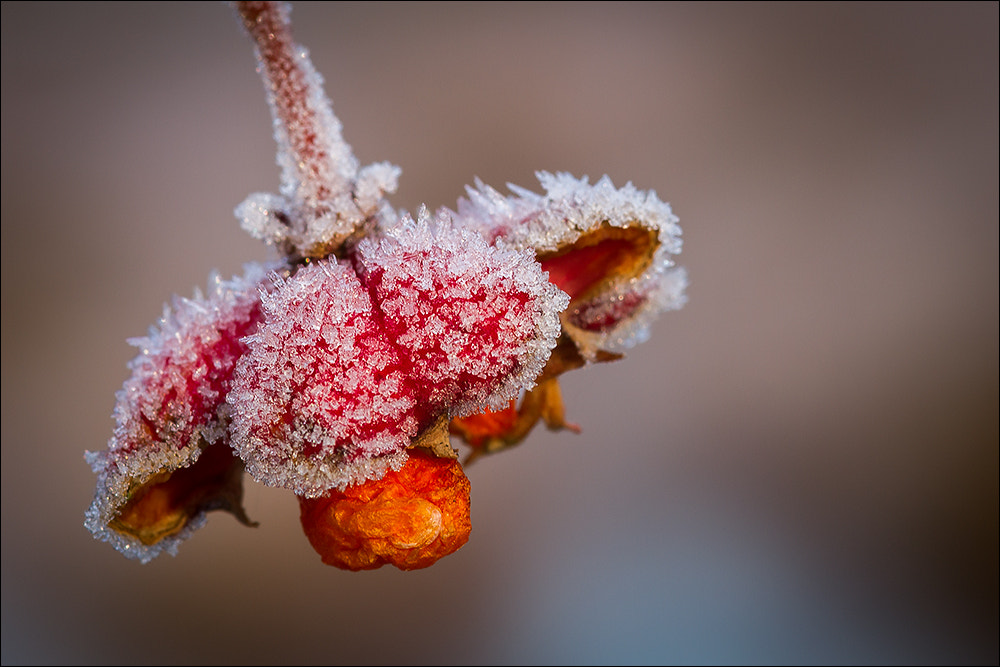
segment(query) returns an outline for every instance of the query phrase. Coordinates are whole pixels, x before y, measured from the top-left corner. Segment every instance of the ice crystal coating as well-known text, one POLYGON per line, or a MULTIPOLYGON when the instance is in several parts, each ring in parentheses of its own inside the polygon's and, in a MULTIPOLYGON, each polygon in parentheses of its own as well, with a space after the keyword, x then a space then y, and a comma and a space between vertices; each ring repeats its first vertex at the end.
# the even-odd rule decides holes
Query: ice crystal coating
POLYGON ((382 238, 362 241, 354 258, 357 268, 347 261, 327 260, 311 263, 262 296, 263 321, 256 333, 246 339, 249 350, 237 366, 229 400, 233 408, 233 443, 256 480, 309 496, 382 477, 388 469, 398 469, 412 440, 442 414, 449 416, 504 403, 530 384, 545 365, 560 330, 557 315, 569 299, 550 283, 529 254, 489 247, 479 235, 454 232, 444 219, 431 221, 425 212, 416 223, 408 218, 382 238))
POLYGON ((390 468, 398 468, 406 460, 405 447, 420 427, 420 408, 416 400, 416 389, 398 349, 386 338, 378 323, 370 296, 349 264, 326 259, 303 267, 291 278, 276 281, 270 293, 262 295, 263 322, 257 332, 246 340, 249 350, 237 366, 229 401, 233 407, 233 442, 252 476, 263 483, 288 488, 299 494, 316 495, 330 489, 381 477, 390 468))
POLYGON ((568 306, 568 297, 548 281, 530 252, 488 246, 482 237, 468 230, 455 229, 446 215, 433 219, 422 209, 415 224, 409 217, 378 239, 367 239, 358 246, 358 258, 366 272, 364 278, 383 312, 387 332, 407 353, 417 380, 429 389, 427 398, 433 403, 449 402, 452 415, 462 415, 487 408, 500 409, 522 389, 530 388, 541 371, 560 332, 558 314, 568 306))
POLYGON ((312 64, 306 49, 294 43, 290 31, 289 6, 284 3, 247 3, 238 4, 247 32, 255 39, 258 71, 262 76, 273 120, 274 136, 278 146, 277 163, 281 170, 280 195, 256 192, 236 208, 235 213, 245 230, 254 237, 279 246, 289 255, 320 258, 338 249, 345 240, 377 223, 378 216, 389 210, 383 196, 396 190, 399 168, 387 163, 377 163, 359 171, 358 162, 342 135, 342 128, 323 89, 323 80, 312 64))
POLYGON ((132 374, 116 397, 114 416, 116 425, 106 451, 86 453, 87 460, 99 478, 94 500, 86 516, 86 525, 99 539, 106 540, 127 556, 146 562, 164 550, 174 554, 179 543, 204 522, 203 512, 194 517, 181 532, 149 546, 108 526, 137 488, 155 476, 195 464, 208 445, 225 446, 229 415, 225 401, 234 365, 246 348, 241 339, 256 327, 260 313, 257 286, 268 270, 260 264, 249 264, 244 275, 225 282, 216 273, 210 277, 207 297, 197 291, 192 299, 174 297, 172 309, 166 305, 158 327, 152 327, 147 337, 129 339, 141 352, 128 364, 132 374))
MULTIPOLYGON (((668 204, 660 200, 653 191, 639 191, 630 183, 617 189, 606 175, 592 186, 586 177, 578 179, 567 173, 538 172, 537 176, 545 191, 543 195, 512 185, 508 186, 514 194, 507 197, 477 179, 476 186, 467 188, 467 197, 459 200, 455 217, 456 225, 475 230, 489 241, 518 250, 531 249, 547 269, 546 260, 556 263, 559 256, 579 243, 587 247, 591 235, 607 237, 614 241, 626 231, 641 234, 644 229, 652 236, 651 255, 638 273, 618 272, 609 264, 610 274, 598 290, 577 294, 569 288, 574 299, 563 319, 584 354, 592 357, 597 350, 615 351, 645 340, 648 336, 648 324, 659 311, 678 308, 683 304, 686 275, 683 269, 675 268, 672 256, 681 251, 681 229, 668 204)), ((579 280, 579 276, 569 276, 570 280, 579 280)), ((559 278, 554 281, 566 287, 559 278)))

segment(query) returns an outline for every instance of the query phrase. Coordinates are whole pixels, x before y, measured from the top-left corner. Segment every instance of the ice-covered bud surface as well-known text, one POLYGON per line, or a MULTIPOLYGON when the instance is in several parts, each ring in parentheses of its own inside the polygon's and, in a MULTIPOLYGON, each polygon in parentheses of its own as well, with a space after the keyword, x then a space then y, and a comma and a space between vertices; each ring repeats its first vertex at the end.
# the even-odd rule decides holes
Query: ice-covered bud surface
POLYGON ((433 403, 449 402, 452 414, 465 414, 488 407, 501 408, 523 388, 530 388, 547 360, 560 330, 558 314, 567 307, 568 297, 547 280, 531 253, 488 245, 482 237, 467 230, 454 229, 448 216, 431 219, 424 210, 416 223, 407 219, 378 239, 365 239, 357 250, 365 282, 380 307, 387 334, 401 347, 413 366, 414 379, 428 388, 428 399, 433 403))
POLYGON ((290 278, 278 280, 262 298, 263 320, 257 332, 246 340, 249 350, 238 364, 229 400, 233 408, 233 442, 255 479, 309 496, 378 478, 403 464, 411 441, 441 415, 450 416, 502 404, 530 385, 547 361, 560 329, 557 315, 569 299, 549 282, 529 254, 491 247, 479 235, 456 233, 446 220, 430 220, 425 214, 416 222, 406 217, 390 234, 362 242, 353 261, 331 259, 310 263, 290 278))
MULTIPOLYGON (((242 339, 257 326, 260 313, 257 286, 267 273, 263 265, 251 264, 244 275, 225 282, 213 274, 206 297, 197 292, 192 299, 175 297, 171 308, 166 306, 158 327, 152 327, 147 337, 129 339, 141 351, 130 363, 131 376, 117 394, 114 415, 116 424, 106 452, 88 452, 87 459, 99 478, 93 504, 87 512, 86 525, 99 538, 107 540, 128 556, 148 560, 164 549, 171 551, 201 520, 199 508, 175 526, 179 534, 152 545, 144 545, 141 538, 108 527, 145 482, 195 464, 207 446, 227 447, 226 438, 229 416, 225 400, 235 364, 246 349, 242 339)), ((144 527, 131 527, 140 534, 144 527)))
POLYGON ((233 443, 253 476, 266 484, 288 488, 300 494, 316 495, 328 489, 377 478, 406 461, 405 447, 417 433, 425 408, 417 403, 417 389, 399 349, 384 335, 369 294, 349 264, 331 260, 308 264, 290 278, 278 280, 269 293, 262 295, 263 322, 257 332, 246 340, 250 351, 239 362, 229 400, 233 408, 233 443))
POLYGON ((684 303, 685 271, 674 266, 673 256, 681 251, 681 230, 670 206, 651 192, 638 191, 631 183, 617 189, 606 175, 593 184, 565 173, 538 172, 545 195, 511 185, 512 196, 506 196, 480 182, 467 189, 467 196, 457 203, 456 223, 506 247, 533 250, 552 281, 573 297, 562 323, 585 356, 592 359, 598 350, 616 351, 646 339, 650 321, 661 311, 680 307, 684 303))

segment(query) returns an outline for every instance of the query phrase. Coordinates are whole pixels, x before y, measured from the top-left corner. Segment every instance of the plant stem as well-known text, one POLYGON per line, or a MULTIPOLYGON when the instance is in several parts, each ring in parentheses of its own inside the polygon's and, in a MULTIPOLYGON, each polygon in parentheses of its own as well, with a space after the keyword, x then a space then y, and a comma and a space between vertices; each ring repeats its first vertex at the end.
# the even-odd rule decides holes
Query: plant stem
POLYGON ((255 43, 259 62, 259 71, 265 83, 274 120, 275 136, 279 146, 278 162, 282 169, 282 193, 296 211, 292 215, 308 226, 308 220, 333 213, 337 209, 333 204, 335 198, 350 194, 357 174, 357 165, 350 147, 342 140, 340 123, 333 114, 331 106, 322 89, 322 79, 313 67, 305 50, 294 43, 291 33, 290 8, 282 2, 236 2, 235 6, 241 17, 245 28, 255 43))

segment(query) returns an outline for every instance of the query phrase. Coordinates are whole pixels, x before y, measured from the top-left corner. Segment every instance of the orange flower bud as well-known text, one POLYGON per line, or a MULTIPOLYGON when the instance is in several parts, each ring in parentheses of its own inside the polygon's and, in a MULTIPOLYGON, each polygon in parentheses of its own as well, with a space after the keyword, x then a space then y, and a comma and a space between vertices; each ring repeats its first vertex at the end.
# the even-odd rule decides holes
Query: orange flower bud
POLYGON ((326 564, 353 571, 372 569, 391 564, 402 570, 425 568, 462 547, 467 541, 471 530, 470 485, 458 461, 434 456, 414 448, 400 471, 388 471, 381 479, 348 486, 344 491, 333 490, 317 498, 299 497, 302 525, 307 538, 326 564))

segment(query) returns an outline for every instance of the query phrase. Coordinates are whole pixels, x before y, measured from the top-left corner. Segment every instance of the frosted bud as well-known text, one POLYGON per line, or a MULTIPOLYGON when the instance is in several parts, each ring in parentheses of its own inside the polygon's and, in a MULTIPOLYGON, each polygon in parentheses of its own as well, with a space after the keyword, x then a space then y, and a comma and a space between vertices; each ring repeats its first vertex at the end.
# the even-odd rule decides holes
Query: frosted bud
POLYGON ((308 497, 381 477, 389 470, 396 470, 405 462, 411 442, 437 419, 500 405, 530 386, 545 365, 560 331, 558 315, 569 299, 547 279, 529 253, 491 247, 477 234, 455 231, 446 219, 431 220, 424 210, 416 223, 408 216, 384 235, 363 240, 352 261, 325 260, 308 264, 290 278, 278 280, 262 298, 263 320, 257 333, 247 338, 248 352, 238 363, 229 400, 233 408, 232 441, 255 479, 308 497))
POLYGON ((370 297, 349 264, 326 260, 309 264, 287 279, 277 279, 271 291, 262 297, 263 321, 257 333, 247 339, 249 351, 238 363, 229 400, 233 408, 232 441, 253 477, 264 484, 288 488, 301 495, 314 496, 331 489, 382 477, 389 468, 396 469, 406 461, 406 446, 417 433, 422 414, 408 365, 380 327, 370 297))
POLYGON ((116 424, 106 452, 88 452, 86 458, 99 478, 94 500, 86 516, 86 526, 97 538, 108 541, 127 556, 146 561, 165 550, 174 554, 178 544, 203 522, 206 509, 223 506, 244 519, 238 499, 241 467, 229 452, 227 434, 229 415, 225 401, 235 363, 246 349, 241 339, 256 328, 260 313, 257 286, 267 271, 262 265, 248 265, 245 275, 226 282, 213 274, 207 296, 196 295, 192 300, 176 297, 148 336, 129 340, 141 351, 129 364, 131 376, 117 394, 114 415, 116 424), (186 482, 170 481, 181 468, 189 478, 202 472, 219 480, 219 484, 197 497, 189 495, 186 482), (200 465, 206 449, 221 450, 208 464, 200 465), (222 502, 218 494, 232 496, 222 502))
POLYGON ((546 363, 560 331, 558 315, 567 306, 568 297, 549 282, 530 252, 490 246, 479 234, 454 228, 448 216, 431 218, 422 208, 416 222, 408 217, 378 240, 368 238, 358 246, 358 257, 364 272, 363 278, 379 302, 387 333, 405 351, 417 382, 429 388, 429 401, 449 404, 451 414, 465 414, 488 407, 500 408, 523 389, 529 388, 546 363))
POLYGON ((683 306, 686 272, 674 266, 673 256, 681 251, 681 230, 670 206, 651 192, 638 191, 631 183, 616 189, 607 175, 591 186, 586 177, 579 179, 565 173, 537 173, 545 192, 544 196, 510 184, 513 195, 506 197, 478 181, 458 203, 455 223, 507 248, 533 251, 552 281, 570 295, 571 303, 562 316, 563 327, 587 359, 594 360, 599 351, 615 352, 647 339, 649 324, 659 312, 683 306))
POLYGON ((323 88, 323 79, 312 64, 308 51, 293 41, 290 23, 290 7, 284 3, 237 3, 248 35, 254 40, 259 72, 263 80, 272 119, 281 176, 280 195, 256 193, 235 208, 236 217, 251 235, 279 248, 287 257, 320 259, 342 251, 347 243, 378 224, 382 213, 388 209, 384 195, 395 191, 399 168, 387 163, 378 163, 359 170, 358 162, 342 135, 342 127, 323 88))

